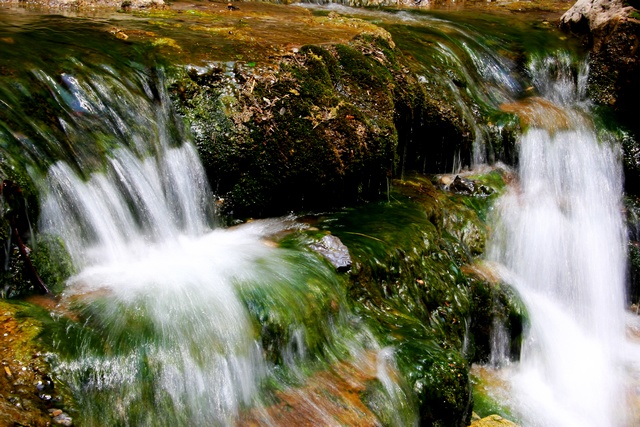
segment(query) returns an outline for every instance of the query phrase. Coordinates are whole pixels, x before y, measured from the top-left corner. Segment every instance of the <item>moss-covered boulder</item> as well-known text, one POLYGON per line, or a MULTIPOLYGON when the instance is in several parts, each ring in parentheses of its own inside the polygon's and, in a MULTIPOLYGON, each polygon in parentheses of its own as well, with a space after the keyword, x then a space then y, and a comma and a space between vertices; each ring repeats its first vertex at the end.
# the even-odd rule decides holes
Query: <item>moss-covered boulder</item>
POLYGON ((627 289, 627 295, 630 303, 636 304, 640 302, 640 201, 637 197, 629 196, 624 199, 625 204, 627 228, 628 232, 628 262, 627 289))
POLYGON ((525 309, 519 297, 512 288, 497 279, 485 265, 465 266, 464 271, 468 279, 471 294, 470 325, 470 350, 467 357, 473 363, 489 363, 493 365, 499 365, 508 360, 519 360, 522 342, 524 321, 526 316, 525 309))
POLYGON ((455 152, 462 152, 468 159, 471 148, 470 133, 464 121, 443 95, 444 89, 427 85, 411 72, 406 59, 394 46, 389 34, 380 29, 378 33, 359 35, 349 43, 320 46, 304 46, 281 58, 270 71, 236 64, 234 68, 215 67, 205 70, 176 70, 171 89, 178 110, 189 122, 214 191, 222 198, 226 209, 240 215, 269 215, 294 210, 324 209, 376 198, 386 191, 391 177, 399 173, 399 152, 405 157, 403 167, 413 168, 415 160, 429 165, 429 171, 449 169, 455 152), (420 135, 437 131, 439 135, 424 139, 420 135))
MULTIPOLYGON (((514 324, 521 320, 505 287, 492 284, 471 265, 484 250, 487 201, 487 194, 459 195, 440 189, 426 177, 417 175, 405 180, 394 180, 387 200, 347 209, 315 218, 313 223, 319 230, 312 233, 330 233, 338 237, 348 247, 353 263, 350 272, 346 275, 349 299, 353 302, 355 310, 375 332, 382 344, 393 348, 401 370, 414 392, 419 405, 421 425, 444 426, 467 426, 470 420, 473 403, 469 371, 471 361, 488 360, 490 327, 497 316, 514 324)), ((472 178, 480 186, 498 182, 504 185, 498 172, 472 178)))
POLYGON ((230 94, 229 87, 222 77, 223 70, 214 70, 202 75, 192 73, 171 86, 181 110, 191 123, 197 144, 214 189, 237 213, 266 215, 287 210, 335 206, 375 194, 385 187, 387 177, 392 174, 396 159, 397 135, 394 125, 394 91, 396 83, 389 66, 391 47, 387 40, 361 38, 348 45, 337 45, 328 47, 306 46, 282 60, 272 76, 256 75, 246 70, 235 69, 237 85, 230 94))

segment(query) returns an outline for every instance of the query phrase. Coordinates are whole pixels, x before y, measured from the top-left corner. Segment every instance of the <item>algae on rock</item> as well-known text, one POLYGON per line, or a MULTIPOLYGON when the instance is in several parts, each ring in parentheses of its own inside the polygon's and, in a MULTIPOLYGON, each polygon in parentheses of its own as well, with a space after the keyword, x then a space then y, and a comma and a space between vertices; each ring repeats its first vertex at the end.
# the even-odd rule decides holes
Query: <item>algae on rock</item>
POLYGON ((52 422, 51 410, 58 410, 62 415, 62 409, 69 410, 72 404, 69 391, 54 375, 49 363, 48 352, 49 348, 41 337, 46 328, 38 319, 50 315, 40 308, 24 302, 13 302, 0 300, 0 357, 3 367, 0 377, 0 422, 12 421, 16 425, 48 425, 52 422))

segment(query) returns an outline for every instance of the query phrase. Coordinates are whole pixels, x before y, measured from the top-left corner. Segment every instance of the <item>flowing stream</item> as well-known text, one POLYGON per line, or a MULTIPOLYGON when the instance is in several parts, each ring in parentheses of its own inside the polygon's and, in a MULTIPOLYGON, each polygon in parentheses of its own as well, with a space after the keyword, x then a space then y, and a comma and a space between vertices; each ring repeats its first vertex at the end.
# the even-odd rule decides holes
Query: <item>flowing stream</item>
POLYGON ((108 33, 91 33, 91 22, 78 22, 71 31, 61 31, 58 41, 51 40, 51 28, 64 28, 65 22, 54 17, 17 19, 3 40, 10 61, 4 64, 16 78, 3 78, 0 87, 3 110, 0 132, 5 177, 15 168, 31 178, 39 196, 39 234, 63 241, 76 273, 67 280, 60 303, 83 318, 83 324, 71 322, 53 340, 59 354, 54 364, 73 392, 80 410, 80 425, 212 425, 261 424, 286 425, 296 420, 282 415, 278 405, 294 405, 304 422, 337 426, 350 417, 366 424, 382 418, 392 425, 413 425, 416 412, 399 377, 392 350, 383 348, 366 326, 349 311, 343 286, 338 274, 309 249, 281 248, 274 243, 275 235, 307 227, 289 218, 262 220, 231 228, 218 227, 214 198, 197 153, 181 120, 170 107, 163 70, 120 56, 108 33), (47 63, 38 52, 13 58, 10 44, 31 44, 35 38, 59 53, 60 61, 47 63), (350 406, 352 389, 362 390, 375 383, 380 385, 367 391, 370 408, 350 406), (315 374, 319 377, 305 390, 305 381, 315 374), (331 399, 318 397, 336 387, 331 399), (81 60, 76 50, 87 49, 81 60))
MULTIPOLYGON (((50 17, 42 24, 26 21, 2 31, 0 98, 3 108, 0 135, 4 177, 17 171, 30 178, 39 197, 39 232, 63 241, 76 273, 67 281, 61 302, 82 317, 84 324, 71 323, 58 340, 56 367, 69 384, 82 411, 82 425, 293 425, 301 419, 279 419, 291 406, 318 425, 415 425, 419 423, 413 395, 398 370, 393 350, 382 346, 364 321, 352 312, 341 277, 309 249, 277 247, 275 235, 309 227, 291 218, 263 220, 228 228, 218 227, 213 193, 181 118, 172 111, 162 67, 145 65, 118 52, 123 47, 110 36, 93 34, 93 21, 82 21, 70 31, 51 32, 60 18, 50 17), (55 45, 60 62, 34 53, 19 55, 8 45, 33 43, 34 36, 45 49, 55 45), (322 403, 311 380, 328 370, 324 385, 334 393, 322 403), (368 407, 352 406, 339 393, 366 395, 368 407), (84 56, 74 53, 84 34, 97 39, 84 56)), ((519 363, 510 362, 497 325, 493 362, 506 366, 512 411, 524 427, 625 427, 633 423, 625 398, 640 352, 625 340, 624 297, 626 232, 622 215, 622 177, 619 148, 613 136, 594 125, 585 93, 587 67, 563 53, 533 55, 527 71, 518 74, 514 59, 495 52, 503 41, 482 36, 482 31, 434 17, 394 12, 389 30, 411 48, 421 66, 420 82, 441 78, 474 141, 464 165, 478 165, 494 158, 489 125, 476 124, 476 117, 499 108, 519 115, 526 129, 519 139, 519 175, 494 208, 494 232, 487 253, 503 280, 514 287, 528 308, 528 326, 519 363)), ((415 304, 445 330, 446 308, 423 308, 421 295, 415 304)), ((456 286, 453 305, 468 297, 448 269, 437 272, 456 286)), ((459 151, 442 164, 457 173, 462 167, 459 151)), ((425 254, 432 244, 421 230, 414 234, 425 254)), ((369 12, 368 19, 388 19, 389 13, 369 12)), ((409 323, 416 334, 426 327, 412 318, 409 323)), ((458 363, 444 357, 442 372, 458 363)), ((402 310, 385 313, 401 334, 393 316, 402 310)), ((430 258, 423 264, 434 271, 436 263, 430 258)), ((432 253, 454 265, 439 249, 432 253)), ((425 283, 411 276, 412 286, 425 283)))

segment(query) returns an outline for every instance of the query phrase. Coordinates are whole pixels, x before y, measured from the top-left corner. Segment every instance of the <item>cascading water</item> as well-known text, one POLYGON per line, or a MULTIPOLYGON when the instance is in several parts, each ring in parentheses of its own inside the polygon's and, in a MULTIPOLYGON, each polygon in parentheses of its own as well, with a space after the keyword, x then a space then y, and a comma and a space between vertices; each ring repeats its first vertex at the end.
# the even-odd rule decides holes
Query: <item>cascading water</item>
POLYGON ((600 137, 590 118, 585 97, 586 67, 572 67, 569 55, 558 54, 532 62, 530 70, 535 87, 544 98, 527 103, 520 113, 529 126, 520 139, 519 179, 500 200, 496 208, 496 228, 487 258, 499 263, 503 278, 517 289, 527 307, 529 325, 520 361, 511 374, 511 403, 525 426, 565 427, 572 426, 624 426, 626 407, 622 372, 625 343, 624 311, 625 249, 626 241, 621 202, 622 182, 619 148, 605 137, 600 137))
POLYGON ((161 414, 165 423, 186 422, 200 424, 229 424, 241 406, 250 404, 265 373, 260 347, 253 337, 253 328, 247 311, 236 294, 234 283, 244 275, 255 274, 253 264, 268 255, 269 249, 259 241, 262 231, 212 232, 208 227, 207 205, 212 202, 195 150, 188 143, 180 147, 167 149, 158 157, 139 159, 125 148, 114 152, 106 173, 95 174, 85 183, 64 163, 53 165, 46 181, 49 187, 42 205, 42 230, 62 237, 79 273, 69 281, 65 294, 91 313, 92 325, 107 335, 102 337, 113 349, 111 354, 89 347, 76 360, 61 363, 63 367, 92 400, 97 393, 111 395, 102 408, 96 408, 95 402, 86 401, 89 423, 113 420, 108 411, 122 413, 121 417, 137 424, 157 424, 154 414, 161 414), (126 411, 132 407, 141 413, 134 415, 126 411))
MULTIPOLYGON (((276 248, 270 237, 290 228, 304 227, 288 219, 257 222, 225 230, 215 228, 214 199, 193 146, 184 137, 181 120, 171 112, 161 71, 105 53, 118 48, 113 40, 100 40, 80 62, 72 51, 59 55, 60 64, 52 65, 35 54, 24 63, 3 44, 3 56, 20 65, 2 63, 1 96, 0 148, 7 174, 15 167, 33 180, 41 198, 40 233, 53 234, 63 240, 77 272, 68 282, 62 300, 84 323, 71 323, 58 339, 57 369, 72 388, 82 412, 78 417, 83 425, 294 425, 299 418, 282 419, 278 404, 309 416, 307 424, 339 424, 317 399, 317 372, 359 371, 330 390, 365 393, 349 382, 356 376, 379 386, 365 391, 376 412, 367 422, 350 421, 341 424, 416 425, 412 396, 395 380, 393 351, 381 348, 363 324, 348 312, 342 284, 333 271, 308 250, 276 248)), ((530 332, 512 380, 513 407, 525 426, 624 426, 624 321, 622 317, 625 237, 620 210, 621 187, 617 148, 596 132, 590 120, 584 90, 586 70, 574 70, 562 54, 531 67, 531 81, 542 97, 505 105, 528 92, 515 75, 514 55, 508 59, 494 52, 503 39, 482 36, 481 31, 438 18, 392 12, 415 26, 417 61, 425 62, 419 81, 442 78, 451 92, 442 99, 456 105, 476 144, 469 159, 462 160, 458 151, 449 159, 456 173, 464 165, 486 161, 491 155, 485 144, 487 129, 475 124, 475 118, 505 102, 504 110, 521 114, 529 128, 520 140, 521 178, 500 201, 490 258, 499 263, 503 278, 517 288, 529 310, 530 332)), ((416 353, 447 354, 437 364, 412 368, 425 376, 414 384, 419 393, 436 370, 466 376, 466 362, 441 351, 434 335, 458 326, 461 318, 446 315, 452 304, 433 301, 421 323, 401 310, 424 309, 423 291, 432 285, 401 266, 417 298, 407 304, 402 286, 397 287, 403 306, 383 311, 392 329, 385 331, 399 340, 402 316, 416 337, 416 353)), ((457 262, 445 256, 446 270, 425 256, 424 270, 454 281, 453 305, 466 305, 465 280, 457 262)), ((81 34, 93 34, 93 22, 43 37, 46 47, 59 37, 72 47, 81 34)), ((493 363, 504 361, 507 331, 496 323, 493 363)), ((420 224, 433 228, 433 241, 418 240, 442 260, 437 227, 419 211, 420 224)), ((33 41, 18 29, 8 39, 21 46, 33 41)), ((461 397, 450 405, 469 405, 466 388, 461 397)), ((327 401, 344 408, 336 392, 327 401)), ((350 234, 379 241, 368 232, 350 234)), ((439 400, 427 409, 436 412, 443 404, 439 400)), ((390 273, 389 289, 398 284, 390 273)), ((470 346, 465 335, 461 353, 470 346)))
MULTIPOLYGON (((369 364, 367 353, 375 354, 370 371, 381 380, 394 402, 403 392, 387 373, 389 355, 383 351, 375 362, 379 349, 372 336, 342 309, 344 297, 334 273, 310 253, 281 249, 265 243, 270 236, 301 225, 289 220, 262 221, 227 230, 213 229, 213 198, 195 150, 189 142, 170 147, 165 138, 133 146, 140 155, 125 146, 112 150, 103 169, 83 179, 64 161, 53 164, 42 184, 41 231, 61 237, 78 271, 67 283, 63 301, 81 312, 87 322, 79 333, 81 345, 59 361, 58 367, 77 394, 85 425, 235 425, 242 413, 255 413, 265 422, 270 423, 264 389, 266 381, 278 382, 277 373, 283 370, 301 381, 305 374, 300 366, 308 365, 320 350, 333 356, 360 359, 361 369, 369 364), (276 371, 272 358, 283 359, 276 371)), ((87 100, 92 90, 76 80, 74 97, 87 100)), ((332 419, 319 405, 311 406, 312 419, 332 419)), ((143 106, 157 104, 157 97, 142 93, 137 100, 143 106)), ((158 107, 158 128, 163 127, 166 110, 158 107)), ((398 417, 397 425, 412 423, 405 418, 398 417)))

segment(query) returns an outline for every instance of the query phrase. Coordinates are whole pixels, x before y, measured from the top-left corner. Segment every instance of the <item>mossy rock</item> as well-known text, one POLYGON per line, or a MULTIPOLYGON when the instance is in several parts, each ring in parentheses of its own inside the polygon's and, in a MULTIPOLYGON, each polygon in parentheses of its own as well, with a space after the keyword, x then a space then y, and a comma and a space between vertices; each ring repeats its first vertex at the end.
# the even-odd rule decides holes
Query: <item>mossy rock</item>
POLYGON ((325 46, 303 46, 296 52, 282 57, 276 67, 266 71, 235 65, 233 69, 213 68, 204 73, 174 70, 170 89, 178 110, 189 123, 214 191, 224 201, 223 210, 242 216, 268 216, 290 211, 324 209, 378 199, 386 191, 390 178, 401 172, 402 168, 416 166, 408 163, 399 166, 399 152, 424 164, 425 155, 432 170, 445 170, 456 152, 470 153, 471 141, 468 127, 442 95, 445 89, 422 84, 410 70, 407 60, 388 37, 364 34, 353 39, 350 43, 325 46), (438 145, 407 143, 407 140, 418 141, 422 132, 436 132, 440 137, 426 139, 438 145))
POLYGON ((497 324, 503 328, 507 341, 504 356, 512 360, 519 360, 522 342, 524 326, 526 322, 526 314, 523 303, 513 289, 507 285, 499 282, 495 282, 478 273, 479 270, 465 269, 469 281, 472 298, 470 321, 470 338, 473 342, 470 347, 474 350, 469 356, 470 362, 487 363, 491 361, 492 343, 492 330, 497 324))
POLYGON ((305 46, 290 58, 284 58, 272 79, 268 80, 237 70, 238 79, 245 83, 231 93, 225 91, 226 82, 204 82, 202 77, 181 80, 172 86, 181 110, 190 122, 214 190, 239 214, 268 215, 288 210, 335 206, 377 193, 386 185, 386 177, 393 172, 397 140, 393 119, 393 97, 388 88, 392 84, 392 77, 385 67, 355 48, 347 45, 329 47, 305 46), (225 114, 225 96, 232 98, 225 114))
POLYGON ((634 196, 627 196, 624 201, 627 215, 627 228, 629 233, 628 252, 628 269, 629 273, 627 276, 627 293, 630 303, 636 303, 640 302, 640 215, 640 200, 634 196))

